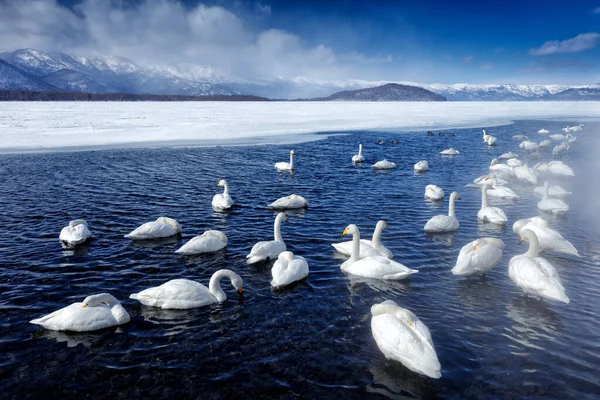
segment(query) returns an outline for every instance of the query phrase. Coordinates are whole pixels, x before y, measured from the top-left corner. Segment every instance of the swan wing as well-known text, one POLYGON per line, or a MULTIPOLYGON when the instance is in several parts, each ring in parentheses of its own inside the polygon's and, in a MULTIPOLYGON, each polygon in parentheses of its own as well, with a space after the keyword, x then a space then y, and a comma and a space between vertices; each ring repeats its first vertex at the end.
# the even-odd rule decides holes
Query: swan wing
POLYGON ((554 267, 544 259, 540 257, 532 258, 525 255, 520 255, 512 258, 509 264, 509 277, 526 292, 550 299, 569 303, 569 300, 565 293, 562 284, 554 267))
POLYGON ((119 322, 114 316, 110 307, 103 304, 95 306, 82 307, 83 303, 74 303, 40 318, 29 321, 31 323, 40 325, 47 329, 53 330, 82 332, 98 330, 128 322, 129 318, 128 313, 126 320, 119 322))
POLYGON ((175 251, 176 253, 187 254, 192 254, 209 253, 218 251, 226 247, 227 243, 220 238, 215 236, 209 236, 201 235, 193 238, 182 246, 182 247, 175 251))
MULTIPOLYGON (((370 240, 360 239, 360 253, 359 258, 363 258, 369 256, 375 256, 381 254, 377 249, 373 248, 370 240)), ((351 256, 352 250, 352 241, 346 241, 344 242, 336 243, 332 244, 336 251, 342 254, 347 256, 351 256)))
POLYGON ((342 264, 342 269, 345 271, 354 275, 370 278, 380 279, 397 280, 404 279, 413 274, 418 272, 418 270, 411 269, 399 263, 381 256, 374 257, 370 256, 354 261, 349 260, 342 264))
POLYGON ((83 243, 91 237, 91 233, 87 225, 79 224, 74 227, 68 226, 64 227, 61 231, 59 236, 59 240, 67 243, 71 245, 78 245, 83 243))
POLYGON ((221 209, 227 209, 232 207, 233 205, 233 200, 230 195, 225 196, 223 193, 220 193, 213 196, 212 205, 214 208, 221 209))
POLYGON ((186 309, 199 307, 217 302, 216 298, 212 295, 207 287, 198 282, 185 279, 173 279, 159 286, 146 289, 136 294, 130 295, 130 298, 138 300, 144 305, 168 309, 186 309))
POLYGON ((454 217, 446 215, 436 215, 429 220, 424 227, 425 232, 448 232, 458 230, 459 226, 458 220, 454 217))
POLYGON ((463 246, 459 255, 455 266, 451 272, 455 275, 462 275, 467 276, 479 273, 484 274, 490 271, 500 260, 503 253, 504 243, 498 239, 493 239, 501 242, 488 242, 483 239, 478 239, 463 246))
POLYGON ((151 222, 145 223, 137 228, 133 231, 125 236, 126 238, 137 239, 144 239, 163 238, 172 236, 177 234, 177 231, 167 224, 160 222, 153 221, 151 222))
POLYGON ((271 286, 276 287, 284 286, 303 279, 308 276, 309 272, 308 263, 303 257, 296 256, 293 260, 289 262, 282 260, 277 260, 272 269, 272 274, 273 278, 271 282, 271 286))
POLYGON ((281 170, 287 170, 291 169, 290 166, 291 165, 287 162, 279 162, 275 164, 274 163, 275 168, 281 170))
POLYGON ((248 263, 253 263, 264 260, 269 259, 273 259, 277 258, 280 253, 286 250, 286 246, 284 242, 278 241, 272 240, 274 241, 264 241, 256 243, 251 250, 250 254, 246 256, 248 263))

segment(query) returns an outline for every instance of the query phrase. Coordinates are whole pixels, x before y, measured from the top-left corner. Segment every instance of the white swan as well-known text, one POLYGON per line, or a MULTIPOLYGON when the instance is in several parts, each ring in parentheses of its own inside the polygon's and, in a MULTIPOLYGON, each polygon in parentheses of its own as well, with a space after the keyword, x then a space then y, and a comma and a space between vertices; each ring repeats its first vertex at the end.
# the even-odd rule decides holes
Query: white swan
POLYGON ((215 252, 221 250, 227 246, 228 240, 227 236, 222 232, 215 230, 207 230, 202 235, 196 236, 191 239, 174 253, 187 254, 198 254, 215 252))
POLYGON ((487 142, 488 138, 489 137, 491 136, 487 134, 485 128, 483 131, 483 135, 482 137, 484 142, 487 142))
POLYGON ((212 207, 217 210, 225 210, 231 208, 234 204, 233 200, 229 193, 229 189, 227 181, 223 179, 218 182, 217 186, 223 186, 224 188, 223 193, 219 193, 214 195, 212 202, 212 207))
POLYGON ((569 299, 566 295, 560 279, 556 270, 546 259, 538 257, 539 249, 538 238, 532 230, 526 229, 521 232, 521 242, 525 240, 529 240, 529 248, 526 253, 512 257, 509 263, 508 273, 510 278, 527 294, 531 294, 553 300, 569 303, 569 299))
POLYGON ((537 176, 533 170, 526 164, 514 168, 513 171, 515 177, 520 180, 532 184, 537 184, 538 181, 537 176))
POLYGON ((489 170, 499 177, 506 179, 510 179, 513 175, 513 171, 514 171, 513 167, 500 163, 499 159, 498 158, 494 158, 491 162, 489 168, 489 170))
POLYGON ((552 145, 552 141, 548 139, 547 139, 545 140, 544 140, 539 143, 539 147, 540 149, 544 149, 552 145))
POLYGON ((545 129, 541 129, 536 133, 541 134, 548 134, 549 132, 549 131, 545 129))
POLYGON ((512 138, 517 140, 521 140, 529 138, 525 135, 521 134, 516 134, 518 135, 513 135, 512 138))
POLYGON ((307 277, 309 273, 309 269, 307 261, 302 257, 294 255, 291 251, 283 251, 278 257, 271 270, 272 276, 271 286, 275 288, 279 288, 303 279, 307 277))
MULTIPOLYGON (((359 258, 363 258, 370 255, 383 256, 389 258, 393 258, 393 253, 381 243, 381 236, 383 229, 389 227, 385 220, 381 220, 377 222, 376 227, 371 240, 361 239, 360 244, 359 258)), ((344 241, 346 242, 335 243, 331 245, 337 250, 335 251, 347 256, 352 256, 353 241, 344 241)))
POLYGON ((350 258, 341 265, 341 270, 354 275, 370 278, 389 280, 399 280, 404 279, 413 274, 418 272, 388 258, 381 256, 368 256, 360 259, 360 234, 356 225, 352 224, 345 228, 342 235, 345 235, 349 233, 353 235, 352 250, 350 258))
POLYGON ((561 134, 552 134, 554 135, 550 135, 550 139, 554 140, 552 141, 557 141, 561 142, 565 140, 565 135, 561 134))
POLYGON ((505 186, 499 185, 497 183, 497 178, 493 175, 490 176, 491 183, 490 187, 487 191, 487 195, 492 197, 510 199, 518 199, 519 197, 513 190, 505 186))
POLYGON ((565 135, 565 139, 567 142, 568 143, 572 143, 576 141, 577 141, 577 137, 576 137, 569 133, 570 134, 565 135))
POLYGON ((482 200, 481 203, 481 207, 477 214, 478 219, 484 222, 488 222, 498 224, 506 224, 507 218, 504 212, 500 208, 496 207, 492 207, 488 206, 487 191, 489 187, 488 185, 484 185, 481 189, 482 200))
POLYGON ((513 158, 506 160, 506 165, 513 168, 518 166, 523 165, 522 161, 518 159, 514 158, 513 158))
POLYGON ((551 251, 573 255, 578 257, 580 256, 576 248, 557 231, 549 227, 548 222, 540 217, 535 217, 524 219, 516 221, 512 227, 514 232, 519 235, 526 229, 532 230, 536 234, 540 251, 551 251))
MULTIPOLYGON (((557 185, 549 185, 548 190, 548 196, 553 197, 560 197, 572 194, 572 193, 557 185)), ((536 195, 543 196, 545 192, 545 186, 535 187, 534 192, 536 195)))
POLYGON ((529 152, 532 152, 537 150, 539 146, 538 143, 530 141, 522 141, 524 142, 520 143, 519 148, 529 152))
POLYGON ((554 147, 552 153, 553 156, 558 156, 562 154, 567 151, 569 151, 571 146, 570 146, 568 142, 564 141, 563 143, 554 147))
POLYGON ((429 199, 434 201, 438 201, 443 199, 445 195, 443 189, 438 186, 432 184, 425 186, 425 192, 424 197, 425 199, 429 199))
POLYGON ((362 144, 359 144, 359 150, 357 155, 353 155, 352 160, 353 163, 360 163, 364 162, 365 158, 362 154, 362 148, 363 148, 362 144))
POLYGON ((287 209, 295 209, 304 208, 308 207, 308 201, 304 197, 294 194, 279 198, 268 206, 269 208, 282 210, 287 209))
POLYGON ((451 271, 454 275, 465 276, 469 276, 477 274, 485 274, 491 270, 500 260, 503 254, 503 250, 505 246, 502 240, 495 238, 487 238, 479 238, 463 246, 460 252, 455 265, 451 271))
POLYGON ((223 302, 228 298, 220 285, 220 281, 224 278, 229 278, 234 288, 240 293, 242 293, 242 279, 239 275, 232 271, 227 269, 220 269, 213 274, 210 280, 208 288, 202 284, 198 282, 186 279, 173 279, 159 286, 149 288, 135 294, 131 294, 129 298, 137 300, 144 305, 166 309, 188 309, 201 307, 219 302, 223 302))
POLYGON ((449 203, 449 208, 448 215, 437 215, 433 217, 428 221, 424 227, 424 232, 450 232, 455 231, 459 229, 459 223, 455 215, 455 200, 461 200, 457 192, 453 192, 450 196, 449 203))
POLYGON ((396 164, 387 160, 388 159, 384 159, 384 160, 376 162, 372 167, 374 169, 391 169, 396 168, 396 164))
POLYGON ((164 238, 179 234, 182 230, 181 225, 176 220, 166 217, 160 217, 155 221, 145 223, 123 237, 134 239, 153 239, 164 238))
POLYGON ((293 149, 290 152, 290 159, 289 163, 285 162, 279 162, 275 164, 274 165, 277 170, 284 171, 293 171, 294 169, 294 157, 295 153, 293 149))
POLYGON ((460 153, 459 151, 454 149, 455 148, 449 148, 451 149, 447 149, 440 152, 440 155, 459 155, 460 153))
POLYGON ((479 186, 487 184, 497 186, 503 186, 508 184, 508 181, 497 177, 495 174, 490 174, 486 175, 483 175, 479 177, 474 180, 474 184, 479 185, 479 186))
POLYGON ((553 174, 559 176, 575 176, 575 175, 573 171, 568 165, 561 161, 552 161, 548 163, 548 171, 553 174))
POLYGON ((497 138, 494 136, 488 135, 486 142, 488 145, 489 146, 495 146, 497 142, 497 138))
POLYGON ((539 210, 556 214, 564 214, 569 210, 569 206, 563 201, 559 199, 549 197, 549 183, 545 181, 544 187, 545 191, 542 199, 537 203, 537 207, 539 210))
POLYGON ((504 153, 498 158, 503 159, 508 159, 519 158, 518 154, 511 152, 507 152, 509 153, 504 153))
POLYGON ((426 325, 412 312, 397 305, 394 301, 388 300, 381 303, 373 305, 371 309, 371 328, 373 337, 378 347, 387 359, 398 361, 412 371, 436 379, 441 377, 441 367, 433 343, 430 332, 426 325))
POLYGON ((288 221, 284 213, 279 213, 275 219, 274 228, 274 240, 270 241, 262 241, 255 244, 252 248, 250 253, 246 256, 248 265, 269 259, 271 260, 277 258, 280 253, 287 250, 281 235, 281 221, 288 221))
POLYGON ((91 236, 91 232, 86 221, 81 219, 69 221, 69 225, 63 228, 62 229, 59 235, 59 241, 60 241, 70 246, 74 246, 82 244, 88 240, 91 236))
POLYGON ((423 172, 429 170, 429 163, 425 159, 414 164, 414 171, 417 172, 423 172))
POLYGON ((40 325, 47 329, 61 331, 67 331, 84 332, 93 331, 127 323, 130 321, 130 316, 117 299, 111 295, 106 293, 87 296, 82 303, 75 303, 37 319, 31 320, 30 323, 40 325))

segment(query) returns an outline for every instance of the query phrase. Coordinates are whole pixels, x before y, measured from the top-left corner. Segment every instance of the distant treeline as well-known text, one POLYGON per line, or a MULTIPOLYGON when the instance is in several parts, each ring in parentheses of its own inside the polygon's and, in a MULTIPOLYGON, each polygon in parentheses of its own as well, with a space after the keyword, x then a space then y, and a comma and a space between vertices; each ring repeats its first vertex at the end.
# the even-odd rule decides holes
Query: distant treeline
POLYGON ((269 99, 263 97, 248 95, 208 95, 204 96, 170 95, 139 94, 123 93, 98 93, 76 92, 29 91, 20 91, 0 90, 0 101, 162 101, 171 101, 175 102, 188 101, 269 101, 269 99))

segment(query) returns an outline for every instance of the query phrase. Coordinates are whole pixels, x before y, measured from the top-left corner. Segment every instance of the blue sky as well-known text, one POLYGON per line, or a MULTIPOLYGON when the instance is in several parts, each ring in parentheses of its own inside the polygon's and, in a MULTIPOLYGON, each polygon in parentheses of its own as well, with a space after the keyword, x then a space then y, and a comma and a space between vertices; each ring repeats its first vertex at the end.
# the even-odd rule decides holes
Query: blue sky
POLYGON ((28 0, 11 2, 0 2, 0 51, 10 50, 10 45, 89 54, 110 54, 172 66, 175 70, 216 77, 241 76, 245 78, 277 76, 286 78, 305 77, 325 80, 342 79, 418 81, 425 83, 502 83, 587 84, 600 83, 600 1, 509 1, 497 2, 475 1, 313 1, 285 0, 187 1, 145 0, 109 2, 97 0, 28 0), (12 37, 10 30, 19 32, 19 37, 12 37), (40 1, 45 6, 38 10, 40 1))

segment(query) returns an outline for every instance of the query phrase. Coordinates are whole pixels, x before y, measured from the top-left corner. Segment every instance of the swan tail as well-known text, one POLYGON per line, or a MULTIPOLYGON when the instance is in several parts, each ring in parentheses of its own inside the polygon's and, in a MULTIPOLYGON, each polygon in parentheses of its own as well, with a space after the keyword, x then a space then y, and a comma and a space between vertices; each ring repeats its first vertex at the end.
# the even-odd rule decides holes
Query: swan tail
POLYGON ((567 254, 573 255, 577 257, 581 257, 577 249, 573 246, 571 242, 565 240, 558 251, 562 253, 567 254))
POLYGON ((128 297, 131 299, 138 300, 138 294, 136 293, 134 294, 132 294, 128 297))

